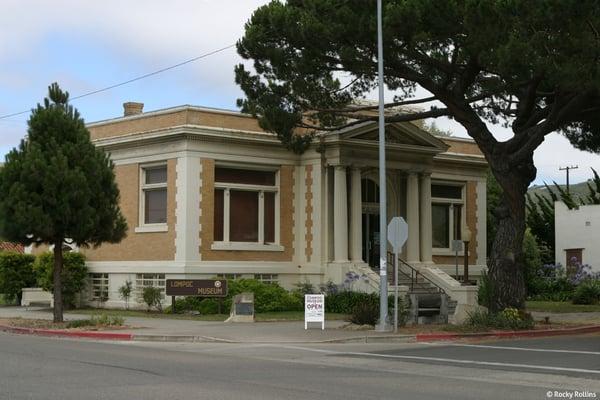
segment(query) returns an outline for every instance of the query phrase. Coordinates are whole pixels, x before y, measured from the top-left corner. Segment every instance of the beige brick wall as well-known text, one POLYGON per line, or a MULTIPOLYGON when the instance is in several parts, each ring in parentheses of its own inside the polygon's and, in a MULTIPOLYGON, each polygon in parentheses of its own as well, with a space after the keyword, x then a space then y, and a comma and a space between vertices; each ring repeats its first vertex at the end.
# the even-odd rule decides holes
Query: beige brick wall
POLYGON ((96 249, 84 249, 83 251, 89 261, 156 261, 173 260, 175 253, 175 229, 176 159, 168 159, 167 164, 167 232, 135 233, 135 229, 138 225, 139 215, 139 164, 120 165, 115 167, 116 180, 120 190, 121 197, 120 202, 121 210, 127 221, 128 225, 127 237, 120 244, 105 244, 96 249))
POLYGON ((306 245, 305 250, 305 254, 307 262, 311 261, 313 251, 312 247, 313 233, 312 235, 313 221, 312 217, 313 209, 313 195, 312 191, 313 179, 312 177, 313 167, 312 165, 306 165, 305 170, 305 201, 306 199, 305 212, 306 217, 305 224, 305 241, 306 245))
POLYGON ((294 209, 293 193, 294 177, 294 166, 282 166, 280 170, 280 243, 284 248, 283 252, 260 251, 245 251, 211 250, 211 246, 214 241, 214 179, 215 161, 211 159, 202 159, 202 189, 201 212, 202 229, 200 233, 201 239, 200 253, 203 261, 291 261, 294 254, 293 242, 294 238, 294 221, 293 217, 294 209))
POLYGON ((257 131, 262 132, 257 120, 248 116, 229 114, 225 114, 208 110, 197 110, 186 109, 178 111, 168 112, 153 115, 146 115, 142 114, 142 117, 119 120, 94 126, 88 128, 90 132, 92 140, 97 139, 162 129, 189 124, 215 127, 229 129, 257 131))
MULTIPOLYGON (((469 181, 466 185, 466 222, 472 234, 471 242, 469 244, 469 264, 475 264, 477 259, 477 191, 476 193, 477 182, 473 181, 469 181)), ((434 263, 441 264, 455 264, 455 256, 446 256, 434 255, 433 258, 434 263)), ((462 256, 459 256, 459 265, 465 262, 462 256)))

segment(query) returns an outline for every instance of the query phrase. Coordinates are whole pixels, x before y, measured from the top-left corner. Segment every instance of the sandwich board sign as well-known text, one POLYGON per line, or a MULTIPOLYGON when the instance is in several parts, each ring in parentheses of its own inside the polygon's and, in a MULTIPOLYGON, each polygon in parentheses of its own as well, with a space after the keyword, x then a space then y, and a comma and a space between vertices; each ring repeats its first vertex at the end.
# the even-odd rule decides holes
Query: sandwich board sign
POLYGON ((305 331, 308 327, 308 322, 321 322, 321 329, 324 330, 325 312, 325 296, 322 294, 305 294, 305 331))

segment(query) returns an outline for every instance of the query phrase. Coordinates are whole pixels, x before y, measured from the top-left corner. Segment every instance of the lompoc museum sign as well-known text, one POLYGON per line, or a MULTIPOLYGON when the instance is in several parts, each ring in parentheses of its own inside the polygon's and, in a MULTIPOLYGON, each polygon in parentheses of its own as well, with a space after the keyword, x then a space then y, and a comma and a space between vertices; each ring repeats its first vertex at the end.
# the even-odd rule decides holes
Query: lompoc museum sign
POLYGON ((212 297, 227 297, 227 280, 203 280, 181 279, 168 279, 166 282, 166 296, 189 296, 212 297))

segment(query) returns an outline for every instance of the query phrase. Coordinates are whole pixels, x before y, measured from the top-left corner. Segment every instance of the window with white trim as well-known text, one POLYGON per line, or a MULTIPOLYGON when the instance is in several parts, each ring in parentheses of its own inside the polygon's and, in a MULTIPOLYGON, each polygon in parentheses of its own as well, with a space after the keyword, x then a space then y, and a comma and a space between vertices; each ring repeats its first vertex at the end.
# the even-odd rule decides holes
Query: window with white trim
POLYGON ((460 184, 447 184, 435 183, 431 185, 432 205, 432 247, 435 249, 450 249, 453 240, 461 240, 461 228, 464 222, 464 201, 463 199, 464 185, 460 184))
POLYGON ((150 165, 141 167, 141 183, 140 188, 141 192, 140 199, 140 226, 166 224, 167 220, 167 164, 161 164, 159 165, 150 165))
POLYGON ((91 273, 88 275, 89 291, 89 300, 107 301, 109 295, 109 273, 91 273))
POLYGON ((263 283, 268 284, 278 284, 278 274, 254 274, 254 279, 263 283))
POLYGON ((230 280, 234 280, 243 279, 245 275, 232 273, 230 274, 218 274, 217 273, 216 278, 221 279, 230 280))
POLYGON ((138 302, 143 302, 143 289, 146 287, 158 287, 161 291, 161 297, 164 301, 166 287, 165 274, 141 273, 143 274, 136 274, 135 289, 135 297, 138 302))
POLYGON ((270 244, 277 244, 279 241, 278 224, 279 205, 278 174, 276 170, 256 170, 217 166, 215 170, 214 215, 214 241, 223 243, 270 244))

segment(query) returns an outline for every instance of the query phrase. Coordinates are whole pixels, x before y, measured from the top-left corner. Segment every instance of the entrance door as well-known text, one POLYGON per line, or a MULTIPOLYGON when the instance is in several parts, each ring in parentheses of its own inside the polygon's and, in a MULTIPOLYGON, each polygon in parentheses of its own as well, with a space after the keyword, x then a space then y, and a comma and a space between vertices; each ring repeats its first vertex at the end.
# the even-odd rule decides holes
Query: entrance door
POLYGON ((379 268, 380 242, 380 229, 379 214, 367 211, 362 214, 363 249, 363 258, 372 268, 377 269, 379 268))

